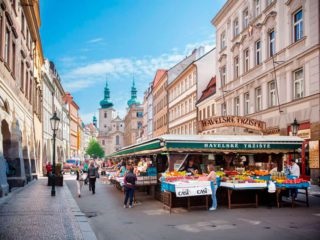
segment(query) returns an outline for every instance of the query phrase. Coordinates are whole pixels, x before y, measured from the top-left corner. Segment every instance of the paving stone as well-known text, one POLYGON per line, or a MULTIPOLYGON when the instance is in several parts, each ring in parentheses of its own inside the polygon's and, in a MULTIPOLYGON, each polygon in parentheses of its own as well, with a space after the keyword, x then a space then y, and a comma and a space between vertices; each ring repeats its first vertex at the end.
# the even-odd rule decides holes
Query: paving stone
POLYGON ((65 240, 82 239, 96 239, 94 234, 85 216, 80 210, 66 186, 62 187, 56 187, 56 196, 51 198, 51 188, 46 185, 47 183, 46 179, 40 180, 27 186, 21 191, 13 192, 11 198, 7 201, 2 202, 0 206, 0 240, 11 240, 30 239, 34 240, 41 239, 61 239, 65 240), (79 214, 79 217, 74 216, 79 214))

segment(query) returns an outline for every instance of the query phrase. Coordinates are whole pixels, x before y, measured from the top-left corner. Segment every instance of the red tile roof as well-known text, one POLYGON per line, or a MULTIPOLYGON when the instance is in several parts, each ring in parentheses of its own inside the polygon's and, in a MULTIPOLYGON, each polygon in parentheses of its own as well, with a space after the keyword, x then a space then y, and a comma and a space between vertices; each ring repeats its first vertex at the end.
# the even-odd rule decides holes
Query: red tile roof
POLYGON ((153 82, 153 87, 155 87, 158 83, 159 81, 162 77, 167 71, 167 70, 162 69, 158 69, 155 75, 153 82))
POLYGON ((216 77, 214 77, 216 76, 212 77, 205 90, 202 91, 202 94, 199 100, 198 99, 198 103, 215 94, 216 92, 216 77))

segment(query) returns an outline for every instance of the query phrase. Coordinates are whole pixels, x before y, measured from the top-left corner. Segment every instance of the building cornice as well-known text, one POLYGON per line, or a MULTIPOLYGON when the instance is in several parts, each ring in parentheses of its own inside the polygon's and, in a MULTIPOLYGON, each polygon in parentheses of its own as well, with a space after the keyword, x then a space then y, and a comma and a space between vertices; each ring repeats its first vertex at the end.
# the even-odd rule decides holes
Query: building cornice
POLYGON ((221 20, 224 16, 225 17, 228 12, 237 2, 237 0, 228 0, 220 10, 214 17, 211 21, 212 25, 217 26, 217 25, 221 20))

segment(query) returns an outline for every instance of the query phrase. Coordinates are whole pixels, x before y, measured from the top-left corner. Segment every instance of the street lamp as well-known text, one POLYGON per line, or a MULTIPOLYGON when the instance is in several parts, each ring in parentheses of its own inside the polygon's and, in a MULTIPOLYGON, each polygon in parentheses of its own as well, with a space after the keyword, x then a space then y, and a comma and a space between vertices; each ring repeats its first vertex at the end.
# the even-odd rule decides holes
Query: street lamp
POLYGON ((296 119, 296 117, 291 125, 291 131, 293 136, 296 136, 298 132, 298 129, 300 125, 297 121, 296 119))
MULTIPOLYGON (((291 125, 291 131, 293 136, 296 136, 298 132, 298 129, 300 125, 297 121, 296 119, 296 117, 291 125)), ((295 160, 295 148, 294 151, 293 156, 294 162, 295 160)))
POLYGON ((52 185, 51 196, 55 196, 55 148, 56 132, 58 129, 60 120, 57 115, 55 111, 53 115, 50 119, 51 128, 53 131, 53 158, 52 175, 52 185))

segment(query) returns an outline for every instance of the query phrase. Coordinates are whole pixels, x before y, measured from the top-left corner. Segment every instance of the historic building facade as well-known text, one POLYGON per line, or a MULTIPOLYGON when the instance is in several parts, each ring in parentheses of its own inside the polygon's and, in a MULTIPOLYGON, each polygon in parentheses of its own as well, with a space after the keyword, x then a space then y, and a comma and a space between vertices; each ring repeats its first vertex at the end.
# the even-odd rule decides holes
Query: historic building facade
MULTIPOLYGON (((241 1, 229 0, 212 20, 212 24, 216 27, 217 57, 217 92, 213 100, 217 103, 216 114, 222 116, 244 116, 261 121, 266 124, 266 130, 274 134, 287 135, 291 134, 290 124, 296 119, 300 124, 298 135, 306 140, 302 150, 306 152, 305 159, 307 168, 301 170, 316 180, 319 176, 319 141, 320 137, 319 92, 319 1, 290 0, 286 1, 241 1)), ((244 128, 235 127, 230 130, 236 134, 247 134, 252 131, 244 128)), ((215 133, 227 132, 224 128, 214 129, 215 133)))
MULTIPOLYGON (((110 100, 110 92, 107 81, 104 90, 104 99, 100 101, 99 118, 99 129, 98 140, 101 145, 104 149, 106 156, 118 150, 124 146, 124 132, 125 126, 124 122, 117 114, 114 108, 113 109, 113 104, 110 100)), ((96 124, 96 119, 94 116, 93 124, 96 124)))
POLYGON ((66 107, 69 111, 69 127, 69 136, 70 146, 69 144, 70 153, 69 157, 75 158, 79 158, 80 159, 80 123, 79 111, 79 107, 77 104, 73 99, 72 95, 68 92, 67 91, 65 95, 63 98, 64 104, 65 102, 66 107))
POLYGON ((206 83, 210 80, 214 73, 214 56, 215 50, 213 49, 204 54, 203 46, 198 48, 194 50, 191 55, 172 68, 168 72, 168 102, 169 122, 168 126, 170 134, 197 134, 198 130, 197 112, 196 105, 199 93, 197 93, 206 87, 206 83), (175 77, 170 80, 172 73, 175 77), (189 61, 189 65, 185 63, 189 61), (176 74, 178 69, 179 73, 176 74))
POLYGON ((43 58, 41 48, 35 47, 41 43, 39 36, 39 10, 38 1, 33 1, 33 5, 28 8, 25 7, 25 1, 21 1, 20 5, 17 1, 2 0, 0 4, 0 117, 1 121, 0 146, 0 195, 7 194, 9 187, 22 186, 29 181, 39 173, 41 162, 41 146, 42 136, 41 111, 41 81, 38 74, 40 70, 38 63, 42 64, 43 58))
POLYGON ((134 81, 133 80, 133 84, 131 88, 131 98, 128 100, 127 105, 128 103, 128 108, 127 113, 124 120, 125 129, 124 130, 124 146, 126 146, 131 145, 136 143, 139 137, 143 127, 143 105, 140 104, 137 100, 137 92, 134 81))
POLYGON ((139 140, 144 141, 152 138, 153 136, 153 93, 152 95, 153 89, 153 83, 152 81, 149 85, 148 89, 146 90, 144 94, 143 104, 143 124, 142 131, 140 131, 139 135, 141 136, 139 140))
POLYGON ((153 97, 153 137, 155 137, 163 135, 168 133, 168 101, 167 96, 168 98, 167 91, 167 71, 162 69, 158 69, 156 73, 153 83, 153 93, 152 91, 153 97))

